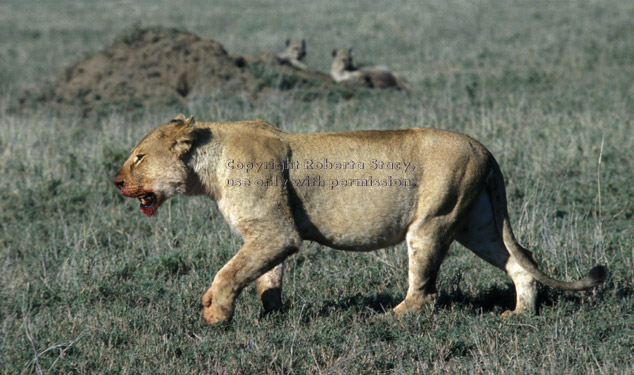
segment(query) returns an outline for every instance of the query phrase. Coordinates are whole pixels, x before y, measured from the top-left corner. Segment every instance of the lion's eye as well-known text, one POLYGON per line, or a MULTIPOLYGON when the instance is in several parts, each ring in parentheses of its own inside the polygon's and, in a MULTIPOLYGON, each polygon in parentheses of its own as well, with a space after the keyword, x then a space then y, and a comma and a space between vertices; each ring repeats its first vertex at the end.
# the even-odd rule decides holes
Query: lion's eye
POLYGON ((136 155, 136 157, 135 164, 139 164, 143 159, 145 156, 145 154, 140 154, 136 155))

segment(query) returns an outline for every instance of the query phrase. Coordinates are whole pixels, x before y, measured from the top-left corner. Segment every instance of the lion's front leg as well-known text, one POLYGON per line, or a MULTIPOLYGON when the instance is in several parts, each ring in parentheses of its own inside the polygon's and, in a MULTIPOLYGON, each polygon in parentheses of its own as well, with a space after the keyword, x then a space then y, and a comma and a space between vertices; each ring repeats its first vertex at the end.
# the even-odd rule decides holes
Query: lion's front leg
POLYGON ((258 278, 256 281, 257 289, 258 294, 262 302, 265 312, 274 311, 282 308, 282 302, 281 295, 284 270, 284 264, 283 262, 278 265, 258 278))
POLYGON ((233 280, 229 276, 230 271, 226 271, 228 264, 220 270, 214 279, 212 285, 204 294, 201 301, 203 306, 202 317, 208 324, 214 324, 231 321, 235 308, 235 300, 240 292, 237 289, 238 284, 233 280))
POLYGON ((281 268, 277 271, 271 269, 277 266, 288 256, 297 251, 300 240, 293 241, 276 239, 266 241, 261 237, 257 240, 247 240, 243 246, 238 252, 217 274, 211 286, 202 297, 203 312, 202 316, 208 323, 213 324, 231 321, 235 308, 235 301, 244 287, 268 271, 272 271, 271 277, 281 273, 281 268))

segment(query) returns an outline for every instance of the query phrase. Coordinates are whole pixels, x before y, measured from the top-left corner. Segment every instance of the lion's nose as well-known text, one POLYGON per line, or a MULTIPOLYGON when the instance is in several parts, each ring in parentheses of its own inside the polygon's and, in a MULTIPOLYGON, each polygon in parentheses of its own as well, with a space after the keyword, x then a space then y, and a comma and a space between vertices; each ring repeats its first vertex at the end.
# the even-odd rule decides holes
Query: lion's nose
POLYGON ((114 185, 119 188, 122 188, 124 185, 124 180, 121 178, 120 178, 118 174, 114 177, 114 185))

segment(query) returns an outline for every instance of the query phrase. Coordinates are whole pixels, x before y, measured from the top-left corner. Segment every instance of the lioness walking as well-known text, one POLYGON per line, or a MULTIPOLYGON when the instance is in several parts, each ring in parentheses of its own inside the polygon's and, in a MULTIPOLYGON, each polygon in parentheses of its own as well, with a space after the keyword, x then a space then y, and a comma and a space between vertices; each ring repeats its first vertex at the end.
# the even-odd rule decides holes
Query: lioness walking
POLYGON ((211 286, 202 297, 203 317, 209 323, 228 321, 233 317, 236 297, 253 280, 266 310, 280 308, 284 259, 299 251, 302 241, 309 240, 337 249, 357 251, 370 251, 406 241, 409 261, 408 288, 405 299, 394 308, 395 313, 418 312, 435 297, 437 273, 451 243, 456 240, 486 261, 503 270, 512 278, 516 292, 515 312, 536 313, 536 281, 555 288, 573 291, 589 290, 604 281, 606 272, 604 266, 596 266, 581 281, 567 282, 555 280, 539 269, 530 252, 517 243, 510 224, 503 178, 496 160, 484 146, 468 136, 448 131, 422 128, 396 130, 301 134, 286 134, 262 120, 227 123, 196 123, 193 118, 180 115, 168 123, 154 129, 137 144, 113 181, 125 196, 139 199, 141 212, 152 217, 166 200, 176 194, 204 194, 217 201, 219 211, 244 241, 242 248, 217 274, 211 286))

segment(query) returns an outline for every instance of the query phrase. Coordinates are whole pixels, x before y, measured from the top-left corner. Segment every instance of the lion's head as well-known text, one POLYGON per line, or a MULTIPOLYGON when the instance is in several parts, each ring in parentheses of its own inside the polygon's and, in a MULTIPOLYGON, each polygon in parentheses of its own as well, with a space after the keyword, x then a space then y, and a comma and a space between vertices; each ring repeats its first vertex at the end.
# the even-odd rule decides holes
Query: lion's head
POLYGON ((114 178, 114 183, 124 196, 139 199, 141 212, 150 217, 154 215, 161 204, 176 193, 184 193, 187 180, 187 168, 182 158, 192 148, 192 132, 195 121, 193 117, 188 118, 180 114, 170 122, 156 128, 149 133, 133 148, 129 157, 114 178))

